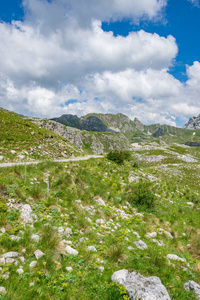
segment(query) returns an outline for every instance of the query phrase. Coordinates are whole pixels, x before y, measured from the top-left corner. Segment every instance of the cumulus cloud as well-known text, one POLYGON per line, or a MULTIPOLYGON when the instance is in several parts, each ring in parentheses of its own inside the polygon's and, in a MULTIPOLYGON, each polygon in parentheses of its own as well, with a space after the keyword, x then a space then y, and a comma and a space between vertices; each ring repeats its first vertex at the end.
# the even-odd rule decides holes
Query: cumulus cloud
POLYGON ((136 32, 130 32, 128 36, 114 36, 112 32, 102 31, 102 21, 120 20, 126 18, 135 22, 141 19, 151 20, 159 17, 166 4, 166 0, 109 0, 87 0, 83 1, 73 0, 24 0, 25 17, 23 21, 14 21, 10 24, 6 23, 0 23, 0 63, 1 67, 0 82, 0 106, 28 115, 43 117, 52 117, 67 113, 82 115, 93 112, 110 113, 122 112, 132 118, 137 117, 142 120, 145 124, 157 122, 175 125, 175 117, 182 117, 198 108, 196 98, 199 93, 200 67, 199 61, 187 67, 188 82, 184 85, 168 73, 169 69, 177 55, 178 49, 174 36, 163 37, 140 30, 136 32))
POLYGON ((160 14, 167 3, 167 0, 110 0, 109 2, 106 0, 86 0, 82 1, 76 0, 54 0, 50 1, 42 0, 25 0, 22 2, 27 13, 27 19, 32 23, 40 23, 43 30, 48 32, 49 29, 62 27, 62 24, 78 24, 82 26, 91 26, 91 20, 111 21, 109 20, 120 20, 124 18, 135 21, 141 19, 141 18, 152 19, 156 17, 160 14))

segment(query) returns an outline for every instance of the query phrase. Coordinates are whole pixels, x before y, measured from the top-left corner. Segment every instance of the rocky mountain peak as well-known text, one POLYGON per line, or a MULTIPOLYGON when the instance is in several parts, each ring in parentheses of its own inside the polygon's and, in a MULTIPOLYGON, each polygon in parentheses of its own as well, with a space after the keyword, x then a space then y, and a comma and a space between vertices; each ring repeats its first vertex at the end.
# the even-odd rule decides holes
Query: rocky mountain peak
POLYGON ((138 130, 144 131, 144 126, 138 118, 134 118, 134 122, 135 126, 138 130))
POLYGON ((187 123, 182 127, 184 128, 193 130, 196 129, 200 129, 200 114, 196 117, 194 116, 189 119, 188 123, 187 123))

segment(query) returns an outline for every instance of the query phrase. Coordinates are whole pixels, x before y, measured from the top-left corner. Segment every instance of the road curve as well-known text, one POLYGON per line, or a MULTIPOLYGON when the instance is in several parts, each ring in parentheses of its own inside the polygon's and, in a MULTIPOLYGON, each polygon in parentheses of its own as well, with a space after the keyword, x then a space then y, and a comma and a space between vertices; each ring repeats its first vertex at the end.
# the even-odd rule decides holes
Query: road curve
MULTIPOLYGON (((80 157, 76 157, 72 158, 64 159, 48 160, 51 162, 61 162, 80 161, 87 160, 91 158, 102 158, 105 156, 99 155, 87 155, 89 156, 80 157)), ((4 163, 0 163, 0 168, 7 167, 17 166, 24 165, 38 164, 39 163, 46 162, 44 161, 33 161, 29 162, 31 161, 25 162, 26 161, 22 162, 12 162, 4 163)))

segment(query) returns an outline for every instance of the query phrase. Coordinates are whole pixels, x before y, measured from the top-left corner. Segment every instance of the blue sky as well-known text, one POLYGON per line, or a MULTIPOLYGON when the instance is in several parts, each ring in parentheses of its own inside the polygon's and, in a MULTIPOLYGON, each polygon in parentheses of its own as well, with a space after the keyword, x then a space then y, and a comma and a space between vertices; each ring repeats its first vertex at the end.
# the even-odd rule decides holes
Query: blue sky
POLYGON ((113 31, 115 35, 127 35, 130 31, 134 30, 136 31, 142 29, 148 32, 153 33, 155 32, 162 36, 166 37, 171 34, 175 37, 179 48, 179 51, 177 56, 175 65, 170 70, 173 75, 177 78, 183 81, 187 81, 186 72, 186 64, 191 65, 195 61, 200 61, 200 11, 199 7, 196 1, 196 5, 191 5, 191 2, 187 0, 169 0, 165 11, 163 21, 147 22, 145 21, 140 23, 139 25, 131 24, 131 22, 126 20, 122 22, 106 23, 108 22, 103 23, 103 29, 107 31, 113 31))
POLYGON ((5 108, 10 109, 23 114, 44 117, 52 117, 67 113, 82 115, 93 112, 108 113, 116 113, 121 112, 133 119, 137 117, 145 124, 160 122, 173 125, 182 126, 188 117, 200 114, 200 9, 198 0, 121 0, 117 1, 113 0, 107 6, 107 1, 90 0, 86 1, 74 0, 55 0, 51 1, 41 0, 0 0, 0 54, 0 67, 1 84, 0 105, 5 108))

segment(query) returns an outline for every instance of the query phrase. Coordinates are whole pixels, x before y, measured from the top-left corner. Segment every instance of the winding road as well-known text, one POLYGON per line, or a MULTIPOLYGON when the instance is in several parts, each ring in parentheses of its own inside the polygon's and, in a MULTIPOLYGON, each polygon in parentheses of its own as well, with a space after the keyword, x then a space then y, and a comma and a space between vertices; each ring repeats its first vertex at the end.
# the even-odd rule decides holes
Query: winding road
MULTIPOLYGON (((99 155, 87 155, 89 156, 80 157, 76 157, 72 158, 64 159, 48 160, 51 162, 68 162, 79 161, 88 160, 92 158, 102 158, 105 156, 99 155)), ((0 168, 7 167, 17 166, 24 165, 38 164, 39 163, 46 162, 44 161, 31 161, 25 162, 26 161, 22 162, 12 162, 4 163, 0 163, 0 168)))

